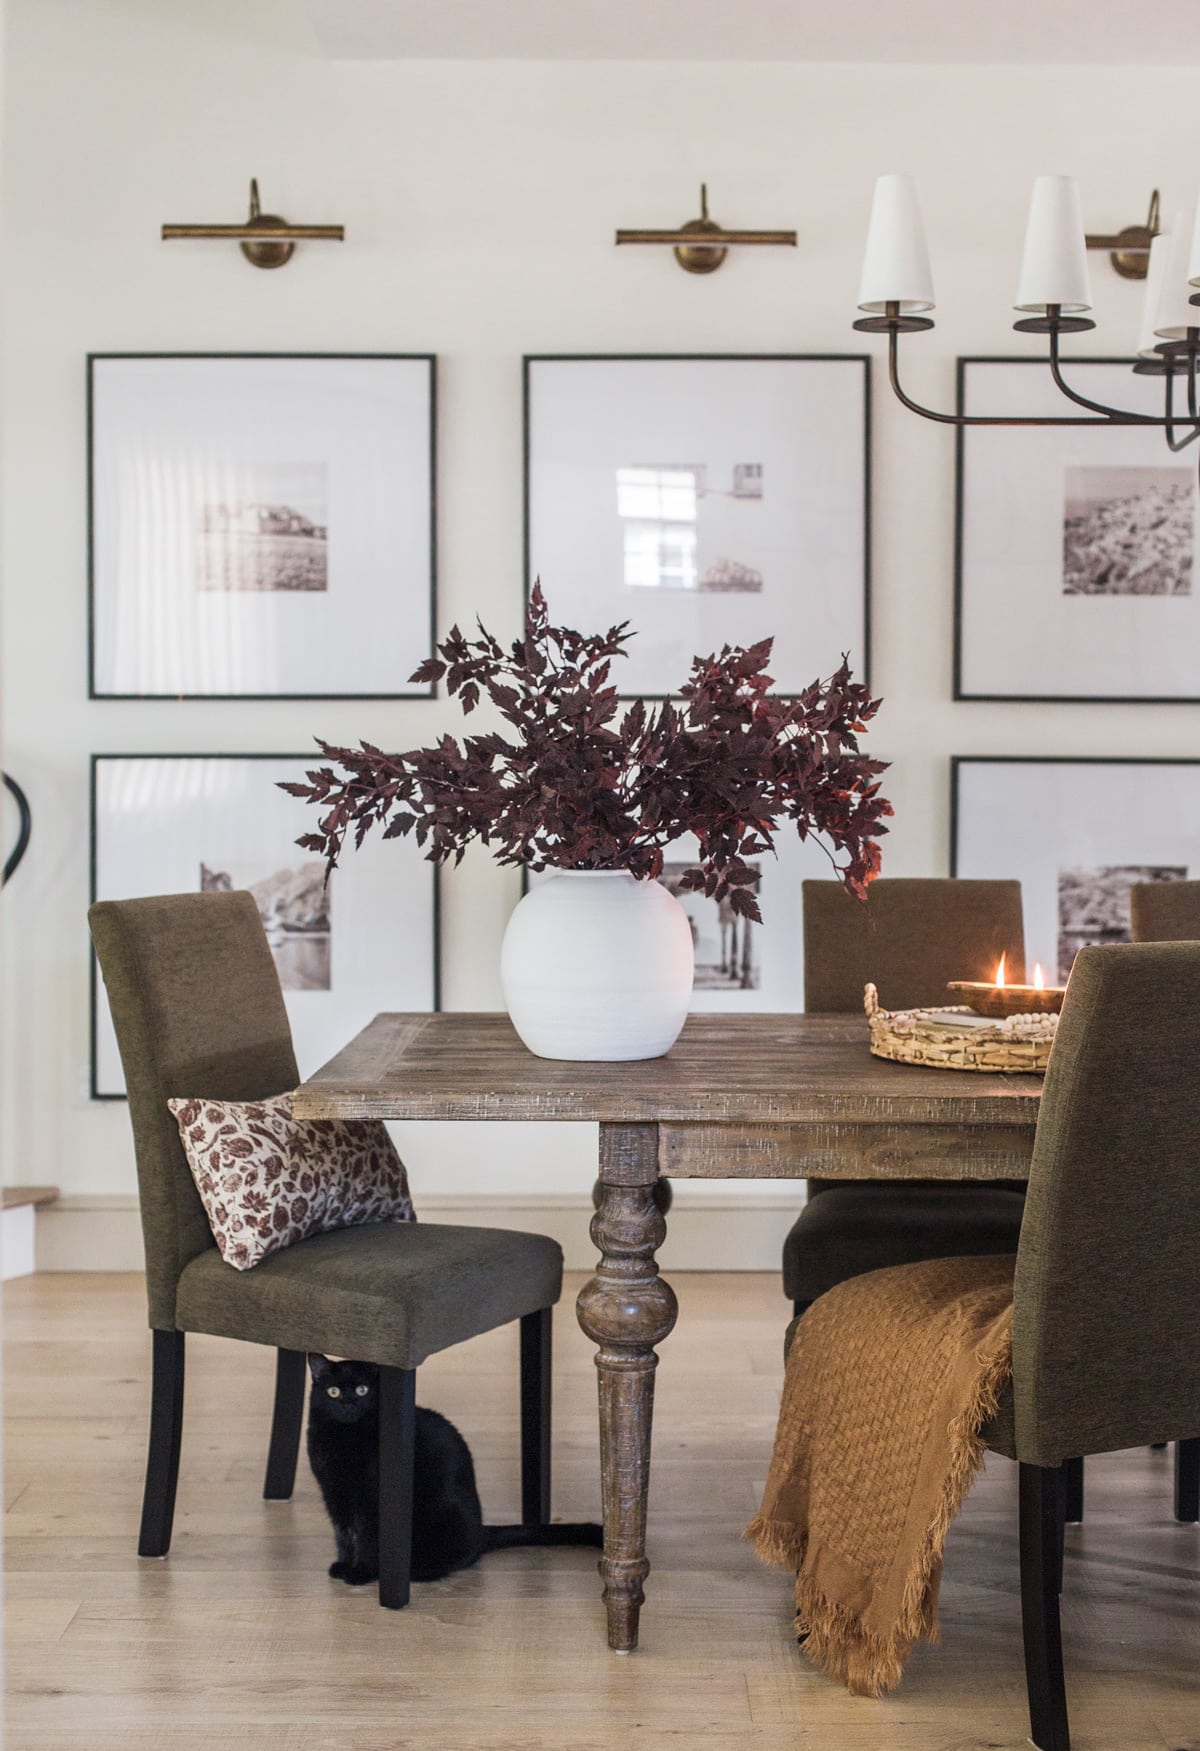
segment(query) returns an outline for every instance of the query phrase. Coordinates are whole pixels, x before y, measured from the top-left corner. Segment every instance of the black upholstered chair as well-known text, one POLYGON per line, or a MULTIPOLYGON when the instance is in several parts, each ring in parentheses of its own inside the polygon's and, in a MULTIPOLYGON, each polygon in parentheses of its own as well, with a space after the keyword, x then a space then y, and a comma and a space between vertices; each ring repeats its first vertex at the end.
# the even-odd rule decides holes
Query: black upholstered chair
MULTIPOLYGON (((851 898, 837 881, 806 881, 803 886, 805 1008, 809 1011, 862 1013, 865 982, 875 982, 884 1008, 949 1004, 948 979, 991 979, 1002 953, 1013 982, 1024 979, 1024 942, 1020 884, 1014 881, 882 878, 871 885, 866 907, 851 898)), ((1025 1197, 1019 1184, 930 1180, 840 1182, 809 1180, 807 1203, 784 1242, 782 1283, 797 1316, 821 1294, 847 1278, 881 1268, 935 1257, 1016 1252, 1025 1197)))
POLYGON ((416 1369, 430 1354, 512 1321, 520 1320, 522 1512, 525 1524, 544 1524, 550 1513, 551 1312, 561 1290, 562 1254, 555 1241, 533 1234, 417 1222, 371 1225, 315 1235, 239 1273, 217 1251, 167 1103, 172 1096, 252 1101, 290 1091, 300 1081, 279 982, 254 899, 245 891, 160 897, 95 904, 88 916, 124 1065, 136 1151, 153 1350, 152 1417, 138 1554, 163 1558, 170 1546, 182 1432, 185 1334, 192 1331, 269 1345, 277 1350, 276 1392, 264 1497, 284 1500, 292 1493, 302 1426, 309 1350, 379 1364, 380 1522, 379 1599, 384 1606, 403 1607, 409 1598, 416 1369))

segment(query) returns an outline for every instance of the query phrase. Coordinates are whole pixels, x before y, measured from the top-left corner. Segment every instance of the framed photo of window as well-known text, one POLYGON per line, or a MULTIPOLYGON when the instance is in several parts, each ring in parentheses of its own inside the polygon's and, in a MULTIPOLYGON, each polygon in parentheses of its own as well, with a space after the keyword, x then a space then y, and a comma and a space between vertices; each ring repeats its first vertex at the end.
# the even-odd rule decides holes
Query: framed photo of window
MULTIPOLYGON (((1197 483, 1195 451, 1171 454, 1161 429, 1074 427, 959 428, 956 556, 955 697, 959 699, 1164 703, 1200 701, 1200 578, 1197 574, 1197 483)), ((1078 412, 1059 393, 1044 362, 1032 359, 961 358, 958 363, 958 409, 968 414, 1049 415, 1078 412)), ((1095 400, 1161 416, 1163 380, 1134 374, 1130 360, 1069 361, 1063 371, 1072 387, 1095 400)))
POLYGON ((93 698, 390 698, 430 696, 433 689, 408 682, 417 665, 432 653, 435 615, 435 359, 427 355, 101 354, 88 360, 89 536, 89 695, 93 698))
POLYGON ((1022 882, 1027 969, 1040 962, 1050 983, 1065 983, 1077 949, 1087 944, 1130 940, 1129 891, 1132 884, 1195 878, 1200 874, 1200 759, 1031 758, 982 756, 952 759, 952 875, 971 878, 1015 878, 1022 882))
POLYGON ((858 679, 869 675, 869 360, 863 355, 530 356, 525 359, 525 568, 527 589, 540 576, 555 622, 589 630, 628 620, 637 634, 614 676, 623 697, 661 698, 679 692, 695 656, 774 637, 772 672, 778 691, 793 695, 837 667, 846 651, 858 679))
MULTIPOLYGON (((257 901, 281 982, 302 1077, 314 1072, 379 1012, 435 1010, 439 1005, 438 872, 408 839, 385 842, 376 834, 345 858, 326 887, 324 862, 294 843, 312 824, 312 807, 278 789, 280 780, 299 780, 314 760, 306 755, 102 755, 92 757, 92 899, 124 899, 157 894, 249 889, 257 901)), ((92 955, 92 1097, 123 1098, 124 1081, 109 1009, 92 955)))

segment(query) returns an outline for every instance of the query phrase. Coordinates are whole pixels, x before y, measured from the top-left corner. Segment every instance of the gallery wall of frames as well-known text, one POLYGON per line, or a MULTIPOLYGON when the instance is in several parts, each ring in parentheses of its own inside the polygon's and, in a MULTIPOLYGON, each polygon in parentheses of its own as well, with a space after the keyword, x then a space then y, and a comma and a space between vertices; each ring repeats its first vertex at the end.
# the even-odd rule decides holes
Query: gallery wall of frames
MULTIPOLYGON (((408 680, 435 637, 478 616, 504 640, 516 636, 529 583, 540 573, 556 620, 585 628, 629 618, 638 632, 620 690, 630 698, 670 695, 697 652, 773 634, 778 686, 793 693, 848 655, 885 701, 872 735, 895 807, 885 873, 1018 875, 1026 885, 1030 954, 1058 967, 1077 942, 1123 930, 1128 881, 1198 873, 1190 790, 1200 748, 1194 483, 1187 463, 1140 434, 970 431, 961 442, 912 418, 889 395, 879 343, 850 329, 871 182, 901 130, 957 318, 910 342, 912 384, 940 407, 1034 409, 1041 377, 1011 329, 1009 278, 1034 171, 1070 160, 1099 231, 1121 223, 1191 152, 1185 73, 1088 68, 1046 105, 1039 69, 803 68, 678 66, 667 86, 638 65, 330 66, 273 40, 234 40, 175 16, 146 31, 117 3, 70 9, 70 57, 61 0, 17 9, 7 47, 8 242, 0 267, 0 402, 4 425, 4 763, 31 797, 35 836, 3 904, 5 1036, 1 1136, 14 1175, 58 1183, 83 1216, 135 1191, 129 1122, 83 916, 90 896, 241 886, 257 895, 306 1073, 380 1008, 497 1008, 499 941, 521 881, 480 852, 439 876, 408 845, 369 843, 324 885, 302 847, 307 808, 276 787, 307 764, 314 739, 407 748, 460 728, 457 707, 408 680), (256 273, 229 244, 162 245, 157 224, 177 212, 219 211, 255 173, 283 209, 346 222, 345 245, 304 248, 281 273, 256 273), (705 175, 715 216, 750 226, 796 225, 797 249, 735 252, 713 276, 682 275, 667 251, 614 249, 614 226, 675 222, 705 175), (86 187, 66 161, 37 149, 46 132, 94 140, 86 187), (952 112, 1006 151, 946 154, 952 112), (1095 114, 1137 115, 1137 132, 1098 137, 1095 114), (986 234, 954 230, 965 201, 988 216, 986 234)), ((419 1191, 482 1209, 497 1196, 587 1201, 596 1142, 584 1127, 414 1127, 402 1140, 419 1191)), ((795 1008, 801 1000, 800 880, 829 873, 820 848, 793 844, 759 871, 765 923, 749 929, 691 895, 699 1009, 795 1008)), ((1075 346, 1084 391, 1130 401, 1119 338, 1135 331, 1142 290, 1095 265, 1098 330, 1075 346)), ((766 1185, 681 1190, 681 1201, 776 1205, 784 1229, 798 1192, 766 1185)), ((691 851, 681 843, 663 878, 677 885, 691 851)))

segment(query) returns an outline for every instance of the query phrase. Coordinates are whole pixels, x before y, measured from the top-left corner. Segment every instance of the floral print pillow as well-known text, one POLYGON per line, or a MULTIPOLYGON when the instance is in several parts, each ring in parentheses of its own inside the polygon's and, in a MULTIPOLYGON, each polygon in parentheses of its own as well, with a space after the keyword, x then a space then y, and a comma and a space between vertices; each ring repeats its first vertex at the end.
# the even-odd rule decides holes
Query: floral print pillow
POLYGON ((271 1254, 319 1232, 370 1223, 416 1220, 404 1167, 381 1121, 300 1120, 293 1116, 290 1092, 254 1103, 174 1098, 167 1103, 177 1122, 188 1162, 222 1258, 238 1270, 250 1269, 271 1254))

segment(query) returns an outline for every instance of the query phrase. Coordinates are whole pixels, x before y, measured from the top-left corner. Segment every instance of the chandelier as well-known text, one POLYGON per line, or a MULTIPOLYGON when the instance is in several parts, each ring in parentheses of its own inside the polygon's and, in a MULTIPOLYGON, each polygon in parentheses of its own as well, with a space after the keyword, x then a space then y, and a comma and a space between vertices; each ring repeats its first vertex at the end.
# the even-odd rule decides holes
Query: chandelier
POLYGON ((920 405, 901 386, 898 365, 900 335, 932 329, 935 303, 927 245, 914 180, 906 175, 885 175, 876 180, 857 307, 866 314, 853 324, 856 331, 887 334, 889 379, 897 398, 910 411, 938 423, 956 426, 1063 427, 1147 427, 1161 430, 1171 451, 1180 451, 1200 436, 1197 384, 1200 329, 1200 213, 1189 256, 1181 214, 1170 231, 1152 237, 1141 326, 1132 371, 1140 376, 1161 376, 1164 381, 1163 413, 1158 415, 1109 406, 1078 392, 1064 379, 1059 337, 1094 329, 1082 210, 1075 178, 1043 175, 1035 180, 1018 280, 1015 331, 1048 336, 1048 369, 1059 392, 1086 413, 1036 416, 996 416, 943 412, 920 405), (1176 379, 1186 409, 1177 409, 1176 379))

